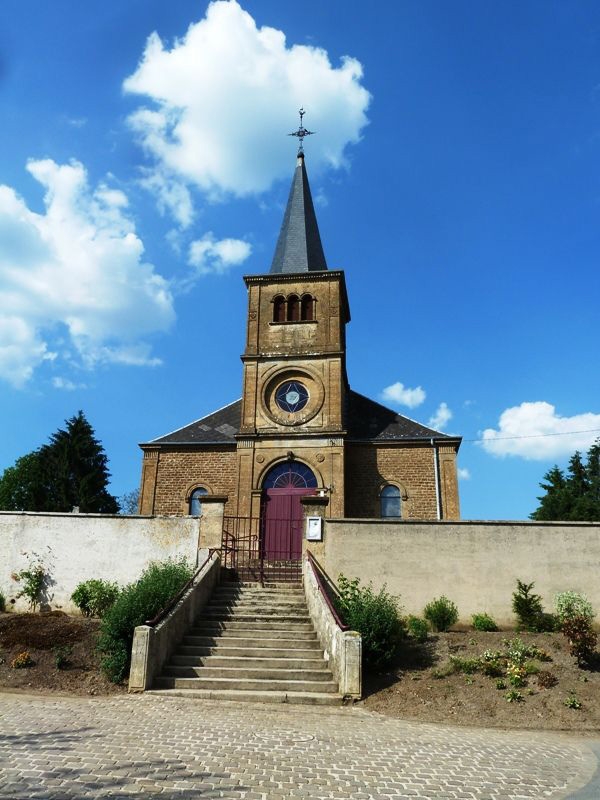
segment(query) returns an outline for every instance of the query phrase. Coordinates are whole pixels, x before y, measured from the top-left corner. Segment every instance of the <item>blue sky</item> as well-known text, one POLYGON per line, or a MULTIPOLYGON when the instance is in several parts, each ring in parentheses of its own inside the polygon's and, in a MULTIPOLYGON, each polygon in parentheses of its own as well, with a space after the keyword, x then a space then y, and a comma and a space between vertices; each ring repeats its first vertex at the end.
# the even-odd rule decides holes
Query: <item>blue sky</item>
POLYGON ((398 0, 369 5, 334 0, 297 4, 255 0, 242 3, 139 0, 76 3, 71 0, 4 0, 0 7, 0 470, 44 442, 64 420, 82 408, 106 447, 117 496, 138 487, 140 465, 138 445, 239 398, 246 304, 242 275, 266 272, 270 265, 295 162, 295 141, 284 135, 296 127, 298 106, 306 107, 305 125, 319 133, 306 142, 307 164, 328 265, 346 270, 352 315, 348 333, 348 370, 352 387, 419 421, 465 437, 459 456, 463 518, 524 519, 536 506, 539 479, 554 462, 564 466, 574 449, 586 449, 600 433, 598 342, 600 219, 600 8, 596 2, 446 2, 398 0))

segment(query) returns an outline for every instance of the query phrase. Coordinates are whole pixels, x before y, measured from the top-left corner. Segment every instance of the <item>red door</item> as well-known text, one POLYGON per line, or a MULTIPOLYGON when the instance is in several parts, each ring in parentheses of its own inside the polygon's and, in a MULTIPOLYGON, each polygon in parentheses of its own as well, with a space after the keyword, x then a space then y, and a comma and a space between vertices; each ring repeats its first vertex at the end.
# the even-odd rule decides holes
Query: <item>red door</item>
POLYGON ((300 497, 313 494, 317 491, 313 488, 288 486, 284 488, 272 488, 266 489, 263 496, 264 556, 265 560, 272 561, 299 560, 302 554, 303 512, 300 497))

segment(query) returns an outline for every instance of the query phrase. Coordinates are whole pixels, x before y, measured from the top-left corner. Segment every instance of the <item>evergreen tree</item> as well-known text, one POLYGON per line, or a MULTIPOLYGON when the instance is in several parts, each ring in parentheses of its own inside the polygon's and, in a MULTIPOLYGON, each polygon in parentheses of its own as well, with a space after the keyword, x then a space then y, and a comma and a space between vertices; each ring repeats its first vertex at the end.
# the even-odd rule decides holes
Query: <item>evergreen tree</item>
POLYGON ((539 496, 540 506, 529 516, 535 520, 558 521, 564 520, 577 521, 600 521, 600 440, 597 440, 588 451, 585 464, 578 451, 571 457, 566 475, 556 466, 547 472, 541 485, 545 495, 539 496))
POLYGON ((0 480, 0 508, 7 510, 70 511, 77 505, 82 513, 117 513, 119 508, 116 499, 106 490, 109 478, 106 455, 101 444, 95 437, 92 427, 81 412, 66 421, 66 429, 60 429, 50 437, 50 442, 39 449, 19 459, 14 466, 5 471, 0 480))

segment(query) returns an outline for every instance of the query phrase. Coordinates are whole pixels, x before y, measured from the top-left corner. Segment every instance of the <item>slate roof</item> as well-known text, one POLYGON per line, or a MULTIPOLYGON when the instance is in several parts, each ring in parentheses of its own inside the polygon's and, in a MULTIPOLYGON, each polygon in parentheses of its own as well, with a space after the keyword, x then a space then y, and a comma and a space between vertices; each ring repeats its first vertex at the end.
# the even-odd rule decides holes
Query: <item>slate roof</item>
POLYGON ((444 438, 452 439, 456 438, 427 427, 384 406, 356 392, 350 390, 347 397, 346 412, 346 427, 349 440, 368 440, 387 441, 428 439, 433 438, 437 439, 444 438))
POLYGON ((183 427, 147 443, 151 445, 162 444, 236 444, 235 436, 239 431, 241 420, 241 399, 232 403, 210 414, 183 427))
POLYGON ((305 166, 303 153, 299 153, 284 217, 270 271, 272 273, 297 273, 328 270, 323 250, 305 166))
MULTIPOLYGON (((423 439, 458 439, 422 425, 409 418, 403 416, 356 392, 350 390, 347 396, 346 415, 346 427, 349 441, 413 441, 423 439)), ((235 436, 239 431, 241 420, 241 399, 211 414, 177 430, 151 441, 146 445, 235 444, 235 436)))

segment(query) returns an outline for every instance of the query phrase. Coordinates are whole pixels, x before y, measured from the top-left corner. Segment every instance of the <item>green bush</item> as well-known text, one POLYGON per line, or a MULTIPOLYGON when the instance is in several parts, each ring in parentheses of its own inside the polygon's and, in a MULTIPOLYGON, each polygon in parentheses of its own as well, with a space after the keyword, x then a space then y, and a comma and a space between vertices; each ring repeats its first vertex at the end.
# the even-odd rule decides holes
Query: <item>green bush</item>
POLYGON ((426 605, 424 610, 423 615, 430 623, 434 631, 446 631, 458 621, 458 609, 454 603, 444 596, 435 599, 426 605))
POLYGON ((156 616, 183 587, 192 576, 193 571, 184 559, 152 564, 142 575, 139 580, 125 587, 119 594, 114 604, 107 612, 102 620, 98 645, 99 651, 104 654, 101 664, 102 669, 111 682, 120 683, 125 677, 129 667, 132 642, 135 627, 156 616))
POLYGON ((498 631, 498 627, 494 619, 486 613, 478 613, 472 615, 472 625, 475 630, 486 632, 491 632, 498 631))
POLYGON ((4 612, 6 609, 6 602, 4 594, 0 591, 0 613, 4 612))
POLYGON ((422 643, 426 641, 428 637, 429 627, 426 620, 411 615, 407 619, 407 626, 410 636, 419 643, 422 643))
POLYGON ((107 581, 96 579, 91 579, 79 584, 71 596, 71 599, 86 617, 103 617, 109 609, 114 603, 119 593, 119 588, 116 583, 112 583, 107 581))
POLYGON ((361 634, 363 660, 366 667, 380 669, 390 664, 397 652, 399 644, 405 633, 404 623, 401 617, 398 599, 387 592, 385 586, 376 594, 371 585, 361 586, 358 578, 350 580, 341 574, 338 579, 339 596, 335 599, 339 613, 346 624, 361 634))
POLYGON ((541 596, 533 593, 534 582, 527 584, 517 579, 517 589, 512 596, 512 607, 513 611, 517 617, 519 629, 523 629, 532 632, 551 632, 557 629, 557 621, 553 614, 549 614, 544 612, 541 600, 541 596))
POLYGON ((565 591, 556 595, 555 600, 555 605, 557 616, 561 624, 574 617, 583 617, 592 621, 595 615, 591 604, 585 595, 572 591, 565 591))

